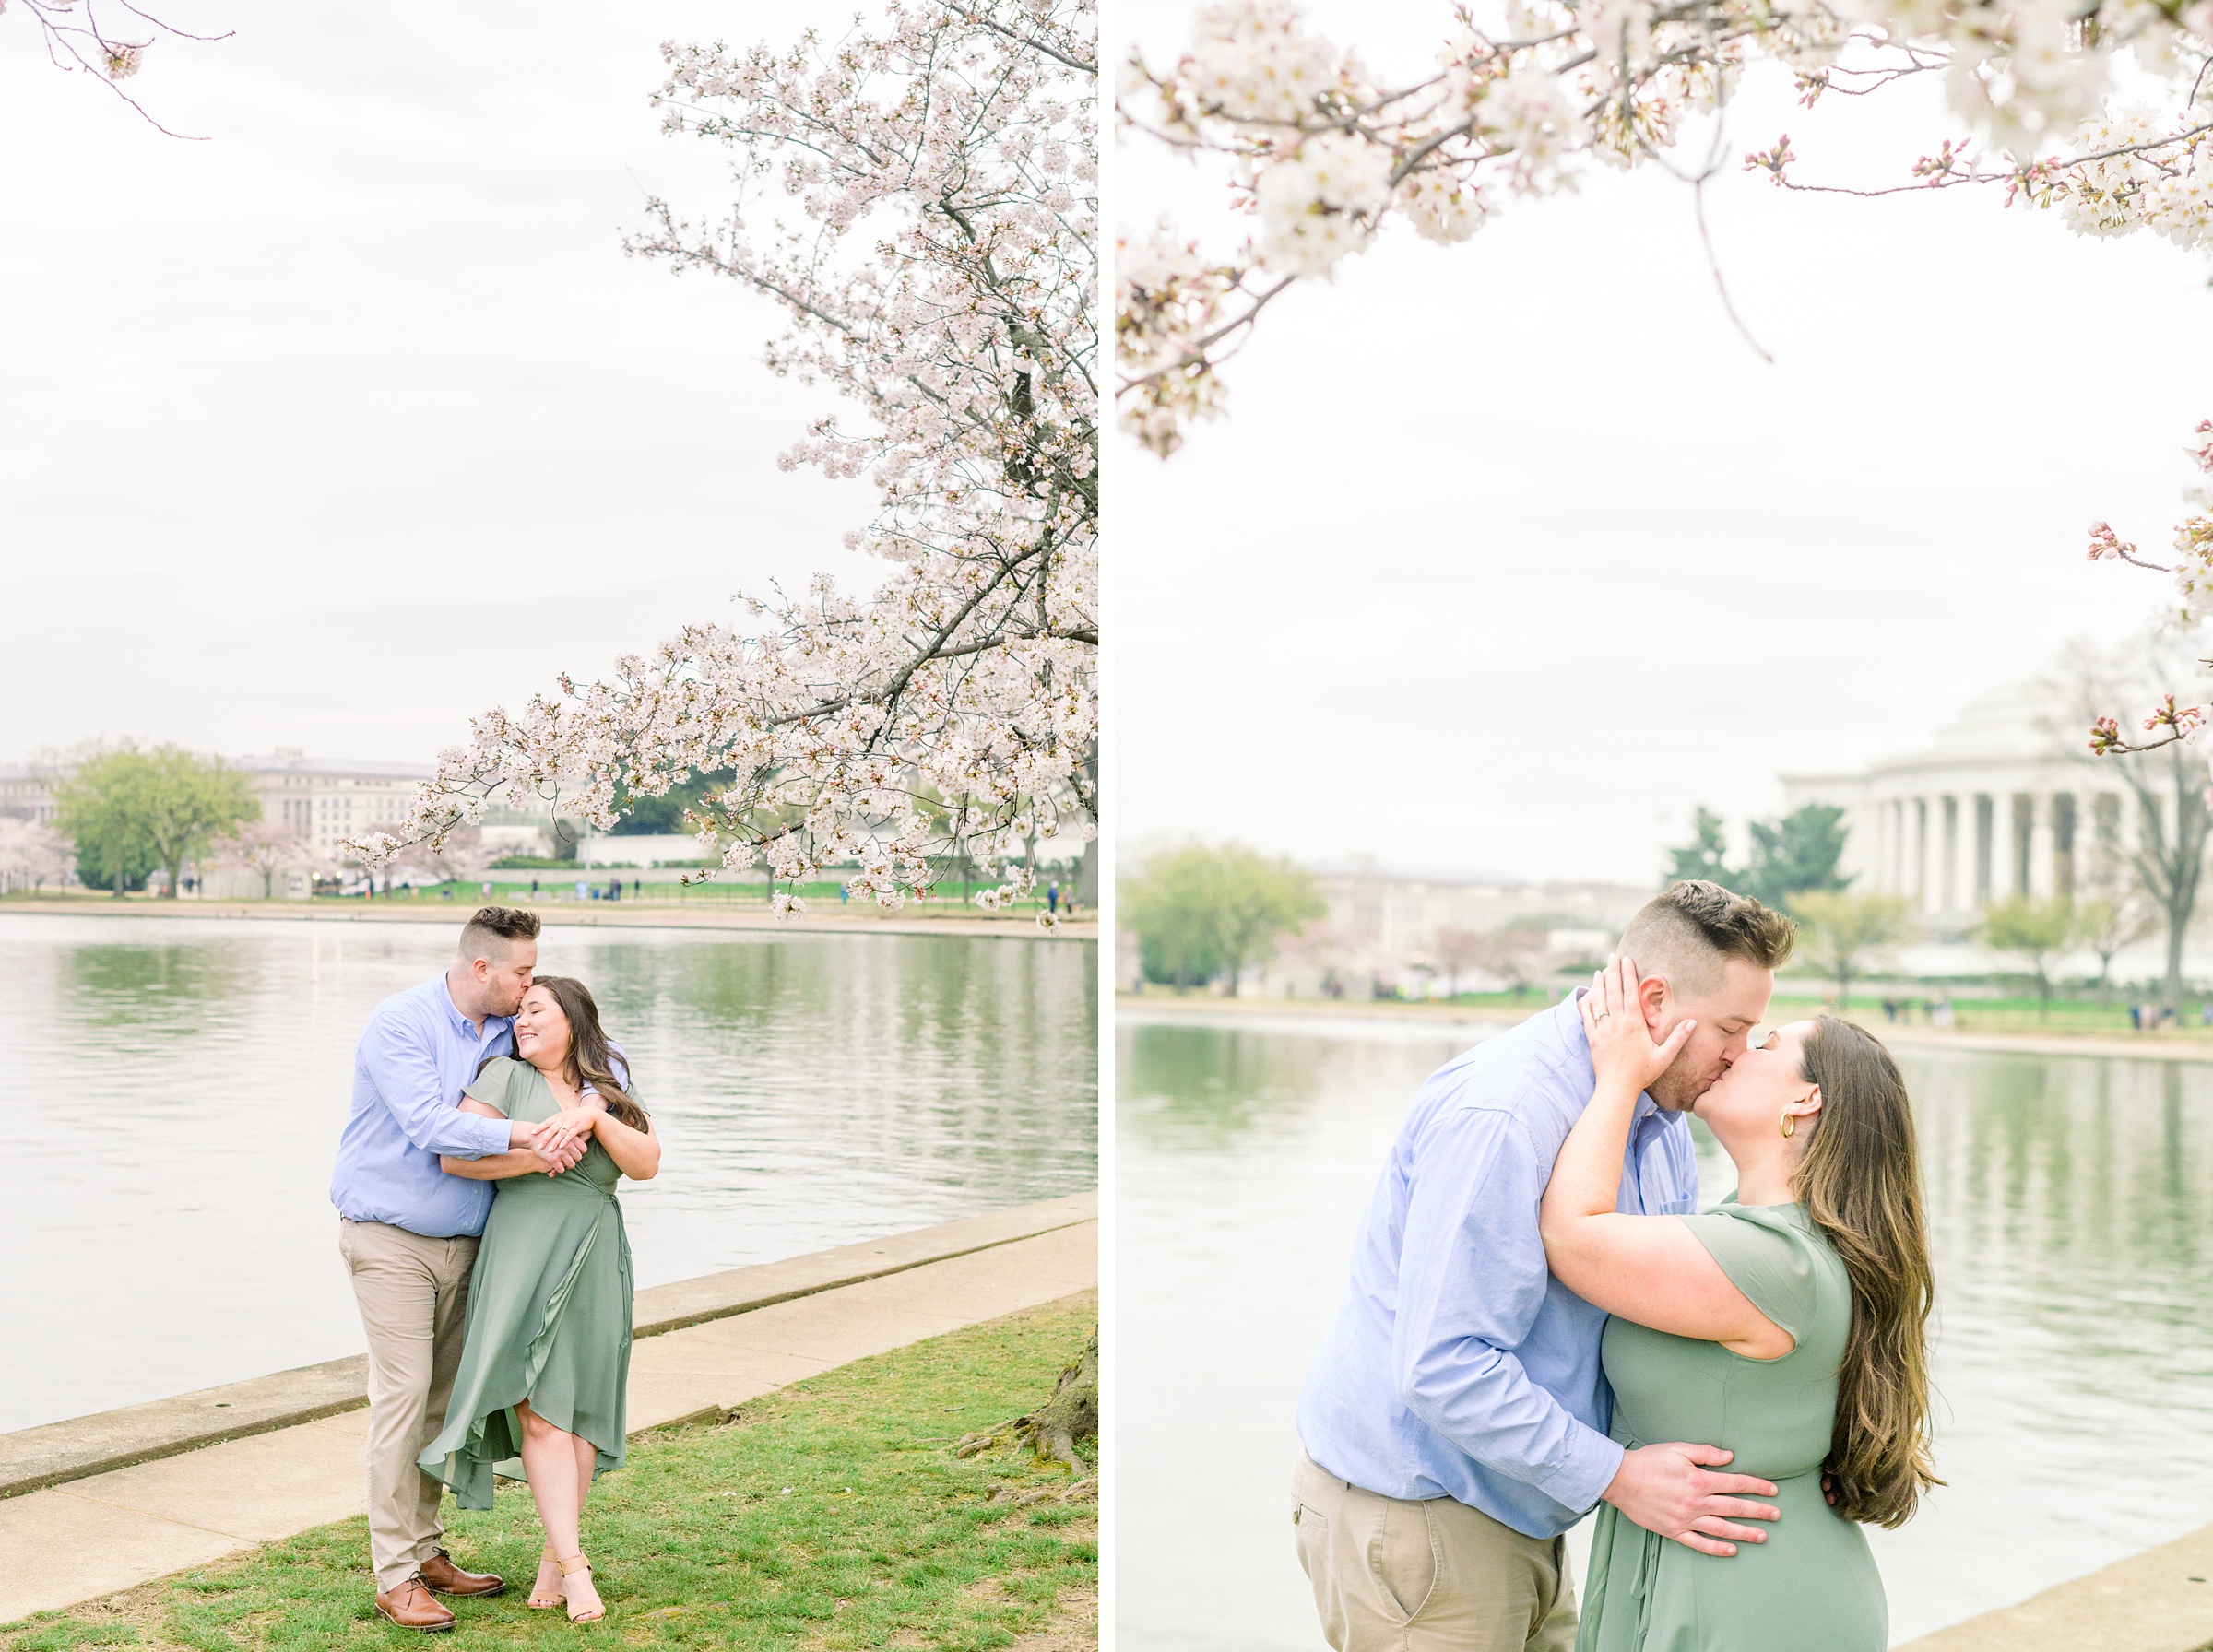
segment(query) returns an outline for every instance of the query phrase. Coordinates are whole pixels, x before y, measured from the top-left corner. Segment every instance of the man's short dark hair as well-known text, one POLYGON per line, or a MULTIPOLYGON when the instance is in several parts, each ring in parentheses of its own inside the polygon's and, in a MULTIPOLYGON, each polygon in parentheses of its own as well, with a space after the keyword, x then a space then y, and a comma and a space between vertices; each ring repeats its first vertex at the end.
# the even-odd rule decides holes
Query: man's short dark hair
POLYGON ((1677 992, 1710 990, 1719 983, 1721 961, 1733 956, 1770 971, 1780 967, 1792 953, 1797 926, 1789 916, 1706 879, 1677 882, 1640 908, 1624 932, 1620 947, 1643 974, 1663 974, 1677 992))
POLYGON ((497 906, 479 908, 464 927, 459 940, 462 958, 469 960, 479 957, 503 959, 515 942, 538 938, 541 921, 537 914, 525 910, 497 906))

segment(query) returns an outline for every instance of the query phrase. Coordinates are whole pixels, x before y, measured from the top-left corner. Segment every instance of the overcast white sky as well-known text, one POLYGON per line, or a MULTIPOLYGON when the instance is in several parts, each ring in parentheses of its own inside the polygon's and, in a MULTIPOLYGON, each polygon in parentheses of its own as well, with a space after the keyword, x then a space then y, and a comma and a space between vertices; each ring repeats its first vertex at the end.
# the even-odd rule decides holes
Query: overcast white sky
POLYGON ((841 29, 846 6, 583 5, 571 0, 333 8, 255 0, 182 0, 161 15, 229 41, 158 43, 131 88, 168 125, 208 140, 182 144, 154 132, 96 83, 51 70, 20 8, 0 19, 0 762, 94 735, 136 735, 237 754, 292 744, 324 755, 426 761, 479 710, 649 645, 688 620, 728 618, 728 594, 827 568, 869 574, 838 538, 870 514, 868 489, 776 470, 775 456, 827 399, 772 377, 758 360, 777 317, 738 289, 621 255, 649 191, 704 214, 728 200, 724 155, 696 140, 664 138, 649 108, 664 38, 790 41, 811 16, 841 29))
MULTIPOLYGON (((2189 431, 2213 410, 2213 267, 2161 243, 2083 241, 2056 221, 1962 194, 1867 202, 1786 195, 1733 170, 1709 190, 1709 218, 1739 311, 1778 362, 1764 366, 1728 327, 1705 271, 1686 189, 1653 171, 1590 176, 1579 196, 1516 206, 1460 248, 1436 249, 1401 229, 1327 286, 1286 295, 1231 371, 1230 411, 1165 466, 1123 446, 1116 473, 1121 842, 1193 831, 1321 859, 1369 851, 1390 863, 1544 877, 1650 879, 1701 801, 1739 819, 1780 806, 1777 773, 1851 765, 1918 744, 1977 691, 2030 671, 2073 635, 2124 636, 2161 595, 2154 577, 2083 561, 2087 523, 2103 516, 2148 547, 2162 547, 2180 511, 2189 431)), ((1825 106, 1811 115, 1773 87, 1736 106, 1734 149, 1764 147, 1786 129, 1809 165, 1886 183, 1933 145, 1934 112, 1825 106)), ((1415 64, 1443 30, 1446 7, 1319 6, 1325 31, 1377 63, 1415 64)), ((1142 225, 1152 199, 1199 200, 1192 173, 1125 143, 1117 179, 1119 224, 1142 225)), ((1172 55, 1193 8, 1171 0, 1130 0, 1121 14, 1138 41, 1172 55)))
MULTIPOLYGON (((1121 837, 1235 833, 1273 849, 1538 876, 1648 878, 1700 800, 1739 816, 1779 804, 1778 771, 1848 764, 1916 743, 1973 692, 2031 667, 2072 634, 2121 635, 2151 606, 2153 581, 2081 561, 2092 516, 2156 545, 2172 520, 2213 356, 2205 262, 2154 242, 2086 242, 2053 220, 1960 195, 1867 204, 1785 195, 1732 171, 1710 193, 1710 217, 1741 311, 1779 363, 1767 368, 1733 335, 1713 299, 1683 190, 1651 171, 1514 210, 1457 250, 1396 234, 1328 286, 1291 295, 1233 371, 1231 411, 1167 466, 1121 452, 1111 480, 1121 837)), ((758 365, 775 314, 735 290, 621 254, 649 190, 704 212, 726 198, 721 155, 661 135, 647 104, 662 38, 785 36, 834 6, 494 5, 334 12, 254 0, 191 0, 177 20, 236 39, 157 46, 134 88, 193 145, 161 138, 97 87, 45 68, 27 17, 0 19, 0 760, 101 734, 424 761, 476 712, 727 609, 728 593, 827 567, 870 575, 836 541, 870 513, 866 489, 778 472, 774 456, 823 402, 758 365)), ((1804 112, 1776 89, 1737 106, 1735 148, 1789 131, 1809 163, 1886 182, 1928 145, 1911 112, 1804 112)), ((1446 8, 1331 6, 1318 15, 1378 61, 1418 62, 1446 8)), ((1123 150, 1111 222, 1143 223, 1158 200, 1212 199, 1184 170, 1123 150)), ((1191 9, 1180 0, 1132 0, 1124 30, 1172 51, 1191 9)))

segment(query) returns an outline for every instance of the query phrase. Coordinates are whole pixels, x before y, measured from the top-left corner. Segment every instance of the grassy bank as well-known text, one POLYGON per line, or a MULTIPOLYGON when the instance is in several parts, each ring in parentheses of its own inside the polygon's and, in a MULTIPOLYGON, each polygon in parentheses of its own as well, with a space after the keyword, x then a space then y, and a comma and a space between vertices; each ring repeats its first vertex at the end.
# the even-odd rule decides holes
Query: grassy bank
MULTIPOLYGON (((744 1406, 730 1422, 680 1426, 633 1439, 628 1466, 596 1487, 584 1537, 609 1616, 585 1633, 632 1646, 844 1649, 897 1646, 981 1652, 1073 1624, 1079 1643, 1096 1602, 1095 1504, 1059 1501, 1070 1477, 1006 1454, 956 1461, 948 1449, 960 1437, 1032 1408, 1092 1330, 1096 1298, 1089 1294, 849 1365, 744 1406)), ((217 1652, 305 1652, 413 1643, 373 1615, 365 1522, 357 1517, 99 1602, 0 1628, 0 1652, 55 1652, 97 1645, 217 1652)), ((489 1512, 449 1514, 449 1542, 463 1564, 502 1572, 511 1588, 499 1599, 454 1603, 461 1623, 442 1646, 574 1646, 579 1632, 560 1614, 524 1608, 540 1540, 526 1487, 503 1486, 489 1512)))
MULTIPOLYGON (((1955 1021, 1949 1029, 1933 1025, 1923 999, 1887 1017, 1879 998, 1864 1001, 1855 993, 1848 1014, 1887 1040, 1926 1045, 1954 1041, 1970 1047, 2064 1053, 2076 1049, 2101 1055, 2124 1055, 2136 1050, 2159 1058, 2213 1059, 2213 1030, 2198 1025, 2194 1013, 2181 1023, 2131 1028, 2124 1010, 2089 1006, 2071 1017, 2056 1007, 2047 1020, 2031 1009, 2001 1008, 1980 1014, 1967 1012, 1955 999, 1955 1021)), ((1415 1025, 1433 1024, 1442 1032, 1456 1026, 1514 1024, 1546 1008, 1546 1002, 1533 996, 1516 1005, 1509 995, 1447 1000, 1348 999, 1228 997, 1201 991, 1183 995, 1154 987, 1141 994, 1118 992, 1117 1008, 1138 1012, 1241 1018, 1308 1018, 1345 1021, 1379 1020, 1415 1025)), ((1782 1022, 1813 1014, 1825 1001, 1779 993, 1771 1002, 1769 1021, 1782 1022)))
MULTIPOLYGON (((2207 995, 2194 993, 2183 998, 2179 1021, 2161 1022, 2148 1016, 2140 1026, 2131 1019, 2130 1002, 2156 1006, 2158 994, 2115 988, 2109 997, 2056 995, 2046 1004, 2030 995, 1961 997, 1941 985, 1917 984, 1911 987, 1855 987, 1844 1012, 1871 1027, 1896 1026, 1934 1027, 1934 1007, 1940 997, 1949 998, 1952 1031, 2035 1035, 2088 1034, 2185 1040, 2213 1044, 2213 1026, 2206 1021, 2207 995)), ((1518 1021, 1556 1001, 1560 988, 1516 995, 1507 992, 1404 999, 1226 998, 1208 991, 1149 985, 1140 994, 1120 994, 1124 1002, 1229 1005, 1296 1013, 1313 1009, 1345 1014, 1381 1013, 1518 1021)), ((1780 981, 1770 1003, 1769 1021, 1784 1021, 1836 1008, 1834 993, 1813 990, 1803 980, 1780 981)))

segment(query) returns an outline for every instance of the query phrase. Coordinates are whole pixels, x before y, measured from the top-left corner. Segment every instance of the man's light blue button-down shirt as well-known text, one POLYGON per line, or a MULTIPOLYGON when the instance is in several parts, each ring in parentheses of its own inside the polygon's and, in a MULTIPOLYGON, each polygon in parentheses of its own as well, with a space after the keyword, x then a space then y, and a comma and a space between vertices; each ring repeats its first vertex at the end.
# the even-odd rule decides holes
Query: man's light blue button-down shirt
MULTIPOLYGON (((1557 1152, 1596 1085, 1576 1000, 1580 993, 1446 1064, 1420 1090, 1392 1148, 1355 1245, 1349 1290, 1298 1401, 1297 1428, 1309 1457, 1330 1473, 1376 1493, 1409 1501, 1449 1495, 1533 1538, 1559 1535, 1595 1504, 1618 1469, 1624 1448, 1606 1438, 1613 1398, 1599 1362, 1604 1315, 1549 1276, 1540 1238, 1537 1210, 1557 1152)), ((1692 1213, 1698 1210, 1698 1174, 1687 1122, 1646 1097, 1637 1103, 1616 1209, 1632 1214, 1692 1213)))
POLYGON ((461 1092, 486 1057, 513 1053, 512 1017, 488 1017, 475 1026, 455 1006, 444 975, 383 1000, 373 1012, 358 1045, 350 1109, 343 1130, 330 1195, 340 1214, 356 1221, 393 1224, 432 1238, 481 1234, 494 1194, 493 1184, 446 1175, 440 1167, 441 1154, 472 1159, 503 1152, 509 1147, 510 1123, 457 1110, 461 1092))

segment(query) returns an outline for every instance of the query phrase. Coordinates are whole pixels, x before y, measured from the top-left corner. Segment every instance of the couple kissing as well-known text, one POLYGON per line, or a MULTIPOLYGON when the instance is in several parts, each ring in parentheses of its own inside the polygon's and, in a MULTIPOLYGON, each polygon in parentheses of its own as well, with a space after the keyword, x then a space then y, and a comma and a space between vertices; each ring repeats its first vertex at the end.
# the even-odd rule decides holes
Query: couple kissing
POLYGON ((1927 1449, 1925 1328, 1934 1296, 1908 1093, 1888 1050, 1859 1026, 1825 1013, 1753 1038, 1795 933, 1790 918, 1706 881, 1680 882, 1642 907, 1590 986, 1456 1058, 1425 1083, 1402 1126, 1356 1237, 1348 1292, 1300 1396, 1293 1522, 1327 1641, 1339 1652, 1884 1652, 1888 1605, 1862 1525, 1902 1525, 1935 1480, 1927 1449), (1702 1214, 1688 1115, 1696 1114, 1734 1164, 1735 1193, 1702 1214), (1590 1570, 1579 1615, 1563 1534, 1595 1508, 1590 1570))

